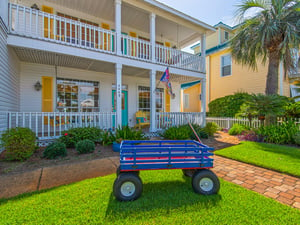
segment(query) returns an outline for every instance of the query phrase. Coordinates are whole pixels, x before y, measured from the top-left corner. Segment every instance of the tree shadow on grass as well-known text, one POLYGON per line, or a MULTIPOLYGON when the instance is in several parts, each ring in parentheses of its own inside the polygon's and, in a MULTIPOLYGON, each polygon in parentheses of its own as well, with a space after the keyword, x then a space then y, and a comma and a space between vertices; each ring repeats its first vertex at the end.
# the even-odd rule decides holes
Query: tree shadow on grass
MULTIPOLYGON (((300 148, 291 147, 287 148, 288 146, 279 145, 264 143, 256 143, 259 149, 266 152, 270 152, 287 156, 292 158, 296 158, 300 159, 300 148)), ((243 144, 242 142, 241 144, 243 144)))
POLYGON ((165 182, 147 183, 143 184, 143 192, 140 198, 134 201, 128 202, 121 202, 117 201, 113 194, 111 193, 106 212, 106 220, 122 219, 126 219, 128 217, 139 217, 140 214, 150 213, 153 212, 154 217, 157 210, 161 213, 167 214, 171 211, 175 209, 183 208, 193 208, 189 206, 196 206, 195 210, 200 207, 203 208, 210 208, 215 207, 222 198, 219 194, 207 196, 196 194, 193 190, 191 184, 191 178, 185 178, 185 181, 173 181, 165 182))

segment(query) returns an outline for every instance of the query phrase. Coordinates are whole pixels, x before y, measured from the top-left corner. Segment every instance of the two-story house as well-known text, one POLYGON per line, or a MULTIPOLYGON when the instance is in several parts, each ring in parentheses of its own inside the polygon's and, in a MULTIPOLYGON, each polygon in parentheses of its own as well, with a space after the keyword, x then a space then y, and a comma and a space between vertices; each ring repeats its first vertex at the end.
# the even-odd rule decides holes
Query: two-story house
POLYGON ((0 0, 0 54, 1 58, 0 71, 1 76, 0 101, 0 125, 2 130, 8 127, 20 126, 29 127, 43 138, 58 136, 68 126, 99 126, 107 129, 128 124, 133 127, 136 122, 135 115, 137 111, 149 112, 150 132, 161 128, 165 121, 178 124, 185 117, 196 118, 204 124, 205 120, 205 89, 206 75, 205 62, 206 36, 215 31, 213 27, 154 0, 51 0, 0 0), (201 79, 203 99, 201 113, 180 115, 181 95, 181 84, 195 81, 201 79), (160 78, 168 66, 175 97, 171 98, 160 78), (193 55, 179 50, 197 41, 202 41, 202 56, 193 55))
MULTIPOLYGON (((237 92, 260 93, 264 93, 265 91, 267 70, 267 64, 265 65, 258 63, 258 68, 254 71, 247 66, 243 66, 237 63, 233 60, 231 55, 228 41, 233 36, 237 26, 231 27, 221 22, 214 26, 216 30, 215 32, 207 36, 206 47, 206 61, 207 83, 207 104, 213 100, 224 96, 233 94, 237 92)), ((295 91, 294 85, 290 82, 289 77, 285 77, 283 66, 281 63, 279 73, 278 95, 293 96, 295 91)), ((192 47, 196 55, 202 55, 201 51, 201 41, 192 47)), ((295 53, 295 62, 297 62, 298 55, 295 53)), ((294 75, 294 79, 298 77, 294 75)), ((293 76, 291 73, 290 78, 293 76)))

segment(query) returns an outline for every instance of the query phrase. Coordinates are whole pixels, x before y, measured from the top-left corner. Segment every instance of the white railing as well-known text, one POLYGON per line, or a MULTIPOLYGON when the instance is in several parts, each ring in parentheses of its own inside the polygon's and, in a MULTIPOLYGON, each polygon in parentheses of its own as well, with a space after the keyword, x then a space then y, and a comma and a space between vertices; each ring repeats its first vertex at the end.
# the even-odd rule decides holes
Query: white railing
MULTIPOLYGON (((216 123, 219 127, 229 129, 233 126, 232 125, 236 123, 241 124, 246 126, 250 126, 250 123, 248 119, 244 118, 237 118, 213 117, 206 117, 206 122, 212 122, 216 123)), ((250 127, 257 128, 260 126, 260 121, 257 119, 253 119, 250 127)))
MULTIPOLYGON (((240 124, 254 128, 257 128, 261 126, 261 121, 260 121, 256 118, 253 119, 250 124, 249 120, 245 118, 234 118, 216 117, 206 117, 206 122, 215 122, 219 127, 229 129, 231 128, 233 124, 238 123, 236 124, 240 124)), ((283 122, 283 118, 277 118, 277 123, 279 124, 283 122)), ((300 118, 299 118, 295 120, 296 125, 297 124, 300 124, 300 118)))
POLYGON ((160 130, 175 126, 178 126, 188 124, 188 122, 192 123, 193 124, 198 124, 202 126, 204 123, 204 114, 200 112, 159 112, 157 113, 156 114, 156 129, 160 130))
POLYGON ((115 53, 115 32, 77 21, 69 19, 30 8, 14 4, 9 4, 9 29, 10 33, 54 42, 100 51, 106 52, 115 53))
POLYGON ((121 35, 121 50, 123 55, 128 57, 133 58, 144 60, 148 60, 147 61, 151 60, 151 43, 148 41, 143 40, 136 38, 131 37, 126 35, 121 35))
MULTIPOLYGON (((107 30, 91 25, 52 14, 47 13, 42 11, 19 5, 10 3, 9 6, 9 32, 13 34, 63 44, 89 49, 102 52, 116 53, 116 36, 114 31, 107 30)), ((202 57, 171 48, 165 47, 163 45, 155 44, 155 62, 161 64, 168 66, 200 72, 205 72, 205 61, 202 57)), ((128 57, 151 62, 151 43, 148 41, 126 35, 121 35, 121 47, 122 55, 128 57)))
POLYGON ((110 112, 106 113, 102 112, 85 112, 79 113, 61 112, 0 112, 1 124, 1 130, 4 130, 17 127, 23 127, 30 128, 36 135, 40 140, 47 139, 51 139, 56 138, 64 134, 64 130, 65 131, 71 128, 80 127, 97 127, 103 129, 114 129, 116 122, 116 112, 110 112))
POLYGON ((156 44, 155 47, 155 54, 156 62, 162 64, 175 67, 202 72, 205 72, 205 66, 203 57, 195 55, 175 49, 162 46, 163 45, 156 44))

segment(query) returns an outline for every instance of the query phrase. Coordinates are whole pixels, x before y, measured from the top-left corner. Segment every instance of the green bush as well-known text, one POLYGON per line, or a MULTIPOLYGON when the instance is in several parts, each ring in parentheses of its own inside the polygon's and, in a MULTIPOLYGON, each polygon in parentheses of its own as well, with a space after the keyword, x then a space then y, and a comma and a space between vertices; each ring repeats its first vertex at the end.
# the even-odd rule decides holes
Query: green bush
MULTIPOLYGON (((183 126, 171 127, 164 131, 165 132, 161 135, 166 139, 173 140, 184 140, 188 139, 197 140, 196 136, 192 130, 189 125, 181 125, 183 126)), ((196 124, 192 124, 193 127, 199 138, 208 138, 209 135, 205 129, 206 128, 201 128, 200 126, 196 124)))
POLYGON ((212 101, 208 104, 209 110, 209 116, 216 117, 233 117, 239 112, 241 105, 250 99, 251 95, 247 93, 235 93, 234 95, 230 95, 216 99, 212 101))
POLYGON ((121 128, 117 128, 116 130, 116 134, 115 136, 117 141, 120 142, 123 140, 144 140, 145 138, 143 132, 140 130, 136 130, 128 126, 124 126, 121 128))
POLYGON ((80 154, 84 154, 93 152, 95 149, 95 143, 93 141, 86 139, 87 140, 82 140, 77 143, 76 146, 76 151, 80 154))
POLYGON ((58 157, 65 157, 67 154, 66 145, 63 143, 59 142, 55 142, 53 143, 52 143, 46 147, 43 153, 43 157, 49 159, 54 159, 58 157))
POLYGON ((203 128, 206 133, 210 136, 213 136, 214 134, 215 133, 220 129, 218 125, 214 122, 209 122, 205 124, 207 125, 203 128))
POLYGON ((68 130, 64 133, 64 135, 59 138, 59 141, 65 144, 67 148, 68 147, 75 147, 76 143, 79 141, 83 140, 88 139, 94 142, 95 143, 101 142, 102 140, 103 131, 101 129, 94 127, 82 127, 78 128, 72 128, 68 130))
POLYGON ((112 143, 116 141, 116 138, 114 134, 110 131, 104 131, 102 135, 102 145, 104 146, 114 144, 112 143))
POLYGON ((243 133, 245 131, 249 130, 246 126, 241 124, 236 123, 234 124, 233 125, 229 130, 228 133, 231 135, 239 135, 243 133))
POLYGON ((28 159, 33 153, 37 147, 36 144, 36 137, 34 132, 28 128, 17 127, 8 130, 3 133, 1 137, 1 141, 2 145, 5 149, 5 160, 15 160, 22 161, 28 159))
POLYGON ((294 140, 295 134, 299 132, 299 125, 296 125, 294 121, 285 121, 280 124, 276 125, 263 126, 257 129, 256 132, 259 136, 261 140, 269 143, 282 144, 294 144, 295 142, 295 138, 294 140))
POLYGON ((163 134, 161 135, 165 138, 163 139, 174 140, 183 140, 190 139, 191 133, 191 128, 190 128, 187 126, 179 126, 175 127, 171 127, 165 130, 163 134))
POLYGON ((297 145, 300 145, 300 131, 298 131, 294 136, 294 140, 297 145))

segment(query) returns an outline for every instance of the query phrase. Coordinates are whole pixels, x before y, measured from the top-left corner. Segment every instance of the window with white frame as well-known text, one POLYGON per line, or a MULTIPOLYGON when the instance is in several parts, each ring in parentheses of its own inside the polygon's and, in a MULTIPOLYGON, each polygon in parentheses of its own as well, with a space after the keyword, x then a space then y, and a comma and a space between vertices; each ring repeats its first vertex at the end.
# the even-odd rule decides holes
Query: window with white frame
MULTIPOLYGON (((141 111, 150 111, 150 95, 151 97, 150 89, 149 87, 141 86, 139 86, 138 89, 138 110, 141 111)), ((155 93, 156 99, 156 111, 159 112, 163 111, 163 89, 158 87, 155 93)))
POLYGON ((229 33, 226 31, 224 31, 224 40, 227 41, 229 40, 229 33))
POLYGON ((61 112, 99 112, 99 82, 93 81, 76 80, 60 78, 57 78, 57 110, 61 112))
POLYGON ((227 76, 231 75, 232 65, 232 59, 231 54, 229 54, 221 56, 221 76, 227 76))

